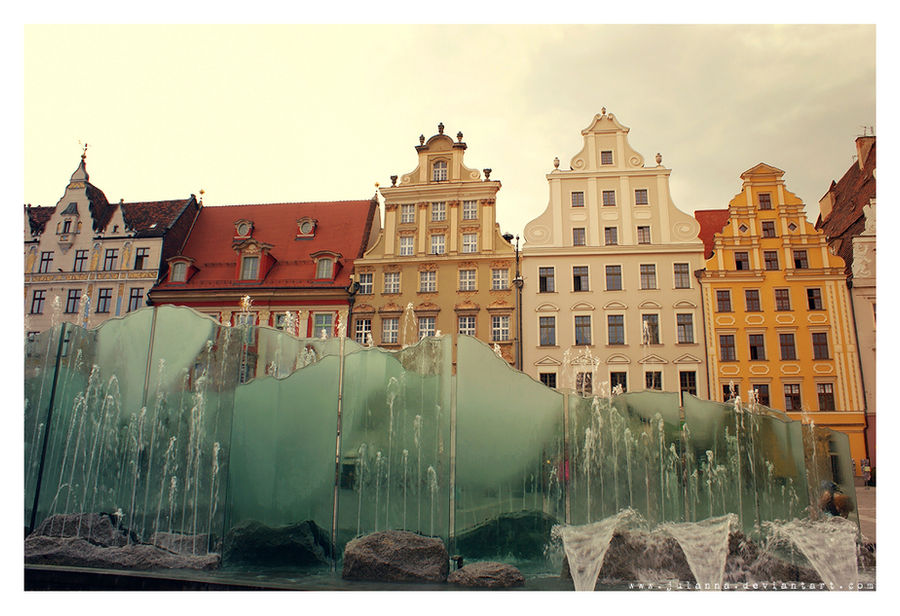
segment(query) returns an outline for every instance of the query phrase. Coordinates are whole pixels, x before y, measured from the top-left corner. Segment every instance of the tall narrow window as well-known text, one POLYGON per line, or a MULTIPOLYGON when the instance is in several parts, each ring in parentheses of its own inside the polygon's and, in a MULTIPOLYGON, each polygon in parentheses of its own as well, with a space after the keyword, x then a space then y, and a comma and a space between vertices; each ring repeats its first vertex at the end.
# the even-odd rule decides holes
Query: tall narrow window
POLYGON ((827 333, 821 332, 821 333, 812 333, 813 351, 814 359, 821 360, 829 359, 829 350, 827 333))
POLYGON ((573 228, 573 246, 585 246, 585 228, 573 228))
POLYGON ((53 258, 53 251, 45 251, 41 253, 39 268, 38 271, 40 273, 48 273, 52 264, 53 258))
POLYGON ((614 190, 603 190, 602 193, 602 198, 603 206, 616 206, 616 194, 614 190))
POLYGON ((759 210, 771 210, 772 208, 771 196, 770 193, 761 193, 758 195, 759 201, 759 210))
POLYGON ((716 290, 717 312, 731 312, 732 310, 730 290, 721 290, 716 290))
POLYGON ((442 234, 432 234, 431 237, 431 254, 440 255, 445 253, 445 236, 442 234))
POLYGON ((462 253, 476 253, 478 250, 478 243, 477 241, 478 237, 478 233, 464 233, 462 236, 462 253))
POLYGON ((649 204, 648 197, 648 189, 635 189, 635 205, 645 205, 649 204))
POLYGON ((420 285, 419 292, 437 292, 436 279, 436 271, 420 271, 420 285))
POLYGON ((751 360, 766 360, 765 350, 764 335, 760 334, 749 334, 749 354, 751 360))
POLYGON ((391 318, 382 318, 382 342, 388 344, 395 344, 398 342, 399 322, 399 318, 391 318))
POLYGON ((678 343, 681 344, 690 344, 694 343, 693 315, 690 313, 680 313, 676 315, 678 343))
POLYGON ((555 271, 553 267, 539 267, 539 293, 550 293, 555 292, 555 271))
POLYGON ((656 345, 660 343, 659 326, 659 316, 656 314, 644 314, 642 317, 642 340, 644 344, 656 345))
POLYGON ((736 361, 736 356, 734 335, 719 335, 720 351, 720 361, 736 361))
POLYGON ((552 316, 547 317, 539 317, 539 332, 540 346, 556 346, 556 336, 555 332, 556 322, 556 318, 552 316))
POLYGON ((476 269, 466 269, 464 270, 459 270, 459 291, 476 291, 476 269))
POLYGON ((823 310, 823 303, 822 296, 820 288, 808 288, 807 290, 808 310, 823 310))
POLYGON ((448 170, 446 161, 435 161, 433 168, 433 181, 446 181, 448 177, 448 170))
POLYGON ((134 267, 135 270, 143 270, 148 263, 149 257, 149 248, 146 247, 136 248, 134 267))
POLYGON ((74 259, 73 272, 82 272, 85 270, 85 266, 87 262, 87 258, 88 250, 76 250, 74 259))
POLYGON ((477 220, 477 202, 474 200, 467 200, 463 201, 462 212, 462 216, 463 220, 477 220))
POLYGON ((835 411, 835 402, 834 397, 833 384, 829 383, 817 383, 817 394, 820 411, 835 411))
POLYGON ((313 316, 313 337, 319 338, 320 337, 332 337, 334 334, 334 315, 331 313, 315 313, 313 316))
POLYGON ((142 307, 144 296, 144 292, 143 288, 135 287, 137 288, 131 288, 130 292, 128 308, 128 312, 130 312, 138 309, 142 307))
POLYGON ((656 274, 655 264, 642 264, 640 267, 640 271, 641 289, 657 289, 656 274))
POLYGON ((68 292, 65 310, 65 314, 73 314, 77 312, 80 300, 81 294, 78 289, 70 289, 68 292))
POLYGON ((778 251, 764 251, 764 262, 766 270, 778 270, 779 266, 778 251))
POLYGON ((591 345, 591 316, 574 316, 575 330, 575 345, 591 345))
POLYGON ((494 268, 492 271, 492 279, 491 290, 505 290, 509 289, 509 270, 505 268, 494 268))
POLYGON ((358 294, 365 295, 373 294, 374 290, 373 277, 373 273, 360 273, 358 276, 358 282, 359 286, 358 290, 358 294))
POLYGON ((573 291, 577 292, 582 291, 589 291, 589 281, 588 266, 575 266, 573 269, 573 291))
POLYGON ((785 411, 798 411, 802 410, 801 404, 800 385, 798 384, 784 384, 785 404, 785 411))
POLYGON ((697 395, 696 372, 692 371, 683 371, 679 373, 679 382, 682 406, 684 403, 684 395, 686 393, 695 396, 697 395))
POLYGON ((806 250, 794 250, 793 255, 794 265, 795 269, 807 269, 809 266, 807 252, 806 250))
POLYGON ((679 289, 685 289, 690 288, 690 278, 689 263, 676 263, 673 265, 674 271, 674 288, 679 289))
POLYGON ((384 272, 384 294, 396 294, 400 293, 400 272, 384 272))
POLYGON ((440 222, 446 220, 446 202, 433 202, 431 205, 431 222, 440 222))
POLYGON ((755 289, 747 289, 745 292, 745 310, 748 312, 757 312, 761 310, 759 290, 755 289))
POLYGON ((46 290, 35 290, 33 293, 30 314, 42 314, 46 295, 46 290))
POLYGON ((608 315, 607 319, 608 323, 608 345, 625 345, 624 315, 608 315))
POLYGON ((617 236, 617 227, 605 227, 604 232, 605 241, 605 245, 618 245, 617 236))
POLYGON ((400 222, 403 223, 415 223, 415 204, 402 204, 400 207, 400 215, 401 213, 400 222))
POLYGON ((779 339, 781 355, 782 360, 797 360, 794 333, 779 333, 779 339))
POLYGON ((767 407, 770 406, 770 397, 769 388, 768 384, 757 384, 752 387, 755 389, 758 403, 759 404, 767 407))
MULTIPOLYGON (((334 263, 332 259, 326 258, 320 258, 317 263, 316 279, 331 279, 334 277, 333 270, 334 263)), ((252 278, 256 278, 258 274, 256 270, 258 267, 258 258, 256 258, 256 264, 252 273, 252 278)))
POLYGON ((458 317, 458 333, 463 335, 476 336, 476 317, 473 315, 462 315, 458 317))
POLYGON ((171 281, 176 282, 185 282, 187 269, 187 264, 183 262, 177 262, 172 265, 171 274, 171 281))
POLYGON ((775 297, 776 311, 791 311, 791 306, 789 289, 784 288, 774 290, 775 297))
POLYGON ((420 317, 418 320, 419 338, 422 338, 435 335, 436 331, 436 318, 432 316, 427 316, 425 317, 420 317))
POLYGON ((494 342, 504 342, 509 340, 509 331, 510 315, 495 315, 491 317, 491 340, 494 342))
POLYGON ((98 298, 96 310, 97 313, 109 313, 112 296, 112 288, 101 288, 98 292, 98 298))
POLYGON ((723 384, 722 388, 723 394, 723 400, 727 401, 731 400, 740 395, 740 383, 733 383, 723 384))
POLYGON ((645 389, 652 390, 662 390, 662 371, 649 371, 645 373, 645 389))
POLYGON ((358 344, 366 344, 371 336, 371 319, 367 318, 359 318, 356 320, 355 331, 355 339, 358 344))
MULTIPOLYGON (((258 275, 259 257, 255 256, 242 257, 241 270, 241 280, 255 280, 258 275)), ((317 269, 316 278, 324 278, 323 271, 323 263, 327 260, 323 259, 320 259, 317 264, 317 269)))
POLYGON ((108 271, 116 269, 118 254, 118 249, 110 248, 112 249, 106 249, 105 253, 103 269, 104 271, 108 271))
POLYGON ((414 253, 414 236, 404 235, 399 237, 400 256, 412 256, 414 253))
POLYGON ((637 244, 651 244, 650 230, 650 226, 637 226, 637 244))
POLYGON ((734 253, 735 263, 735 270, 750 270, 749 253, 747 252, 741 251, 734 253))
POLYGON ((622 273, 620 265, 608 265, 605 267, 606 277, 606 291, 618 290, 622 290, 622 273))
POLYGON ((571 207, 584 207, 584 193, 580 191, 576 192, 571 192, 571 207))

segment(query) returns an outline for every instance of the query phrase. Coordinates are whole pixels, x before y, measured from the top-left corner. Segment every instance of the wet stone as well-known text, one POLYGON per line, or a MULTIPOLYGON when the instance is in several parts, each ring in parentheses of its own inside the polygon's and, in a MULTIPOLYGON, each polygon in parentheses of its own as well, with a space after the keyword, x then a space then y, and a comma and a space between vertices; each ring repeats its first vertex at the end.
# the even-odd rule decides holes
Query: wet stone
POLYGON ((447 583, 468 587, 493 588, 505 588, 523 586, 525 582, 524 576, 515 566, 497 562, 486 561, 468 564, 461 568, 451 572, 447 579, 447 583))
POLYGON ((449 572, 449 555, 441 539, 427 537, 404 531, 389 530, 378 532, 350 541, 347 545, 344 552, 342 575, 343 579, 397 582, 445 582, 449 572))

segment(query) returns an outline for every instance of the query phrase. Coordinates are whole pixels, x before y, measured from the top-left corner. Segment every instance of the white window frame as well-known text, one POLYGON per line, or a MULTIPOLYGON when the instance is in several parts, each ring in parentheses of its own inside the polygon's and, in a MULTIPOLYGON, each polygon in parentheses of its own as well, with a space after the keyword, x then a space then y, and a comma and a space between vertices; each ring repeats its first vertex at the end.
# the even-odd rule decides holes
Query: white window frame
POLYGON ((426 271, 419 271, 420 279, 419 292, 428 293, 432 293, 437 292, 437 272, 433 270, 428 270, 426 271))
POLYGON ((436 317, 432 316, 423 316, 418 318, 418 326, 419 340, 427 336, 434 336, 436 333, 436 317))
POLYGON ((477 201, 473 200, 464 200, 462 206, 462 220, 477 220, 478 216, 477 205, 477 201))
POLYGON ((382 318, 382 343, 391 344, 396 344, 399 340, 399 317, 388 317, 386 318, 382 318))
POLYGON ((491 315, 491 342, 505 342, 510 340, 509 336, 510 332, 509 328, 510 324, 510 315, 491 315))
POLYGON ((318 259, 316 265, 316 279, 334 279, 334 262, 331 258, 323 257, 318 259))
POLYGON ((366 295, 370 295, 374 293, 374 274, 369 272, 360 273, 358 282, 359 286, 358 290, 358 294, 366 295))
POLYGON ((476 336, 477 319, 475 315, 458 315, 458 334, 463 335, 476 336))
POLYGON ((462 236, 462 253, 477 253, 478 249, 478 233, 464 233, 462 236))
POLYGON ((446 160, 438 160, 434 162, 432 167, 433 173, 432 177, 433 181, 447 181, 448 177, 448 164, 446 160))
POLYGON ((446 239, 445 235, 441 233, 442 234, 431 234, 431 254, 436 255, 440 255, 445 254, 446 243, 446 239))
POLYGON ((415 204, 400 204, 400 223, 403 224, 411 223, 415 223, 415 204))
POLYGON ((399 238, 399 256, 414 256, 414 236, 410 235, 401 235, 399 238))
POLYGON ((441 201, 439 202, 431 202, 431 222, 441 222, 446 221, 446 202, 441 201))
POLYGON ((491 270, 492 276, 491 290, 509 290, 509 268, 494 268, 491 270))
MULTIPOLYGON (((259 276, 259 271, 260 257, 257 255, 252 255, 250 256, 242 256, 241 263, 240 280, 257 280, 259 276)), ((321 260, 321 258, 317 263, 316 267, 317 275, 317 279, 321 260)))
POLYGON ((384 272, 384 294, 399 294, 401 289, 400 282, 400 272, 384 272))
POLYGON ((185 282, 186 278, 187 268, 187 263, 183 262, 177 262, 172 265, 171 277, 170 278, 172 282, 185 282))
POLYGON ((459 291, 473 291, 477 290, 476 282, 477 280, 477 269, 459 269, 459 291))
POLYGON ((362 344, 366 344, 372 331, 372 327, 371 318, 357 318, 355 328, 355 338, 357 343, 362 344))
POLYGON ((320 338, 323 328, 326 332, 326 338, 332 338, 334 335, 334 326, 335 328, 334 314, 330 312, 320 312, 316 313, 313 313, 312 317, 313 325, 312 338, 320 338), (329 325, 327 327, 323 324, 317 324, 317 320, 321 318, 323 319, 327 316, 329 325))

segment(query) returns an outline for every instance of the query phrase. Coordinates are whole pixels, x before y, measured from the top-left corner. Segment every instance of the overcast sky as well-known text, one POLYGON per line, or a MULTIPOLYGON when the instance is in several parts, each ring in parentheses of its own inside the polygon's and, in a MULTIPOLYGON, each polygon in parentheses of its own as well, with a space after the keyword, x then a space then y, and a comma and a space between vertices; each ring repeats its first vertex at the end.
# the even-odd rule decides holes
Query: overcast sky
POLYGON ((442 121, 448 134, 465 133, 467 166, 493 169, 492 178, 501 181, 496 217, 503 231, 518 233, 548 206, 547 174, 556 155, 564 169, 583 146, 580 132, 604 106, 631 130, 630 143, 651 166, 658 151, 671 174, 674 203, 684 211, 724 207, 740 188, 739 174, 761 161, 785 170, 787 186, 805 202, 811 220, 818 214, 818 200, 852 163, 854 140, 866 126, 875 128, 875 26, 712 26, 76 26, 25 27, 25 203, 54 206, 78 162, 83 141, 89 144, 87 159, 91 180, 112 201, 175 199, 205 190, 205 205, 369 198, 379 184, 415 168, 418 135, 432 136, 442 121))

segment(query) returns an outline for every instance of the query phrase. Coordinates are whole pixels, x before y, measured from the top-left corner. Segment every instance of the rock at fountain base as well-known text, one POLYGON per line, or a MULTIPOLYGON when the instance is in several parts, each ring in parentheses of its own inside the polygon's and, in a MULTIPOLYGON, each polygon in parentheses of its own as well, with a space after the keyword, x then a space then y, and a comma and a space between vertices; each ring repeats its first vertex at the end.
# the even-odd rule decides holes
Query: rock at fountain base
POLYGON ((449 572, 449 555, 441 539, 427 537, 404 531, 389 530, 374 533, 351 541, 346 545, 344 552, 342 578, 352 580, 384 581, 395 582, 445 582, 449 572))
POLYGON ((78 537, 90 543, 104 547, 121 547, 129 543, 126 533, 117 527, 111 515, 99 513, 73 513, 71 514, 55 514, 42 521, 30 536, 59 537, 78 537))
POLYGON ((116 547, 105 547, 97 545, 79 537, 55 537, 31 534, 25 541, 25 563, 32 564, 99 568, 145 570, 166 569, 184 569, 207 570, 219 567, 220 558, 218 554, 189 555, 185 554, 175 554, 148 544, 133 544, 116 547))
POLYGON ((318 525, 311 520, 278 527, 271 527, 254 520, 248 520, 232 528, 228 533, 225 540, 226 550, 224 556, 226 562, 250 565, 281 566, 312 566, 328 564, 331 556, 330 539, 318 525))
POLYGON ((498 562, 487 561, 468 564, 450 573, 447 579, 448 583, 467 587, 490 588, 505 588, 523 586, 525 582, 524 577, 516 567, 498 562))
POLYGON ((185 535, 177 533, 161 532, 157 532, 152 535, 148 541, 149 544, 174 553, 181 554, 203 554, 209 551, 220 551, 217 549, 210 549, 213 544, 210 534, 185 535))

